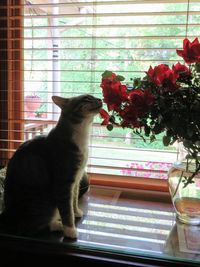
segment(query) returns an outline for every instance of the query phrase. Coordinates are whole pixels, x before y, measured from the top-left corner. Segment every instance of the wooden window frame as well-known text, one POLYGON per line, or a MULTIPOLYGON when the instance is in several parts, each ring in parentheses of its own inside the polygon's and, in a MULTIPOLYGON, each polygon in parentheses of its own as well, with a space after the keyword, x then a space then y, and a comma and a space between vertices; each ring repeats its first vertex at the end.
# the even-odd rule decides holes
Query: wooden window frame
POLYGON ((0 166, 5 166, 12 155, 14 150, 17 148, 17 141, 22 140, 24 127, 23 120, 23 84, 22 80, 23 70, 22 33, 19 29, 22 25, 22 18, 20 15, 23 9, 14 7, 21 5, 23 0, 1 0, 0 5, 1 28, 0 33, 0 63, 0 98, 1 102, 0 121, 0 135, 1 143, 0 147, 2 151, 1 153, 0 166))

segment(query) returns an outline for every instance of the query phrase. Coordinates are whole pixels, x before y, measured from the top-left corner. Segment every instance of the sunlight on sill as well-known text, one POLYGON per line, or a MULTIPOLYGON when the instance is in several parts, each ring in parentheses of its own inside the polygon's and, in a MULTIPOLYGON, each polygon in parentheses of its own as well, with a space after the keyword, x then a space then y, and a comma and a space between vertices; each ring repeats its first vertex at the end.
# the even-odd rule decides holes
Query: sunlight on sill
POLYGON ((110 209, 122 211, 134 212, 138 212, 148 214, 156 214, 160 215, 173 216, 174 213, 173 212, 154 210, 153 209, 149 210, 150 209, 136 208, 124 207, 116 205, 114 206, 115 205, 102 204, 92 203, 88 203, 88 207, 89 206, 97 208, 110 209))
POLYGON ((128 221, 133 221, 146 223, 150 224, 148 223, 163 225, 171 225, 171 221, 163 219, 144 217, 138 216, 134 216, 121 214, 106 212, 93 211, 89 210, 88 211, 87 215, 89 216, 93 216, 97 217, 106 218, 114 219, 128 221))

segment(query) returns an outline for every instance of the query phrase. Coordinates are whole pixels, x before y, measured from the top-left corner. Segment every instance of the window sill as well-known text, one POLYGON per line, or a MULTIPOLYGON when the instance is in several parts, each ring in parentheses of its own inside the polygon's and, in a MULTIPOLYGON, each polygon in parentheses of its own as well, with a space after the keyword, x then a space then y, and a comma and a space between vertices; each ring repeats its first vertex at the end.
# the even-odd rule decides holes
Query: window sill
POLYGON ((175 219, 172 205, 167 200, 165 193, 159 193, 157 198, 155 193, 141 190, 123 190, 97 186, 91 186, 90 191, 81 199, 80 204, 85 215, 81 220, 77 222, 77 226, 79 233, 79 237, 77 241, 70 241, 63 238, 62 233, 46 233, 42 236, 31 238, 12 236, 2 232, 0 234, 0 241, 1 261, 22 265, 23 261, 34 266, 39 260, 46 261, 53 263, 66 263, 70 260, 72 261, 71 266, 104 266, 191 266, 199 266, 200 258, 198 254, 180 252, 176 234, 175 234, 170 242, 171 236, 171 230, 174 229, 175 219))
POLYGON ((113 175, 95 174, 91 173, 89 174, 90 182, 93 185, 107 186, 120 188, 127 189, 136 189, 152 191, 169 192, 168 189, 167 181, 166 180, 137 177, 117 175, 113 175))

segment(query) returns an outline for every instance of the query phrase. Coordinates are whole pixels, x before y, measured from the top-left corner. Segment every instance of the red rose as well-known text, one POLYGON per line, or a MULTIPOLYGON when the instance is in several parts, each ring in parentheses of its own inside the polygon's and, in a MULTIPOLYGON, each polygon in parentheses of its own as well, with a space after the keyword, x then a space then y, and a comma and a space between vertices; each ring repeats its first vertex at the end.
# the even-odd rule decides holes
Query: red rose
POLYGON ((121 107, 122 102, 126 101, 128 98, 127 88, 126 85, 122 85, 120 81, 119 80, 115 80, 116 75, 113 73, 112 77, 110 77, 102 79, 101 87, 103 90, 103 94, 104 98, 103 100, 107 105, 109 111, 113 110, 118 111, 122 108, 121 107))
POLYGON ((177 54, 183 58, 187 64, 193 63, 196 62, 200 62, 200 44, 198 38, 195 38, 191 43, 186 37, 183 42, 183 50, 176 50, 177 54))
POLYGON ((147 72, 146 72, 151 81, 152 82, 158 86, 161 86, 165 76, 164 77, 164 73, 169 69, 169 67, 163 64, 157 66, 153 69, 151 65, 149 69, 147 72))
POLYGON ((120 116, 122 119, 121 125, 124 129, 126 127, 130 128, 134 127, 132 128, 137 128, 141 127, 141 125, 139 121, 138 120, 137 112, 136 111, 134 106, 130 104, 128 105, 123 109, 125 110, 120 111, 120 116))
POLYGON ((154 102, 154 98, 152 94, 150 93, 148 89, 144 91, 140 89, 135 89, 130 93, 129 98, 129 102, 128 104, 120 113, 122 120, 121 126, 124 127, 138 128, 142 126, 141 121, 140 123, 140 118, 142 118, 149 109, 150 107, 154 102))
POLYGON ((185 78, 189 78, 191 76, 191 72, 189 68, 183 64, 182 65, 179 61, 177 64, 172 66, 173 71, 179 74, 179 77, 183 79, 185 78))
POLYGON ((170 67, 164 64, 161 64, 157 66, 154 69, 150 66, 149 70, 146 72, 151 81, 152 82, 158 86, 160 86, 172 88, 176 87, 176 82, 179 75, 175 72, 169 68, 170 67))
POLYGON ((130 100, 132 104, 134 107, 136 113, 138 117, 142 117, 149 109, 150 106, 154 103, 154 99, 153 95, 149 92, 149 90, 142 91, 141 89, 135 89, 137 90, 133 90, 130 94, 130 100))

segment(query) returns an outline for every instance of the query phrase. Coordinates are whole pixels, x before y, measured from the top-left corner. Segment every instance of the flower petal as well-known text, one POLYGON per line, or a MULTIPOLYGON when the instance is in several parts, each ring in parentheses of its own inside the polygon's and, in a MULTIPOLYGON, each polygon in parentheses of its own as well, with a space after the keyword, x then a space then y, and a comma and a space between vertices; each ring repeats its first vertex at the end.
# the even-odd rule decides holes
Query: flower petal
POLYGON ((104 119, 102 123, 100 124, 103 125, 107 125, 109 123, 110 115, 107 113, 108 112, 103 109, 100 109, 99 113, 102 118, 104 119))

